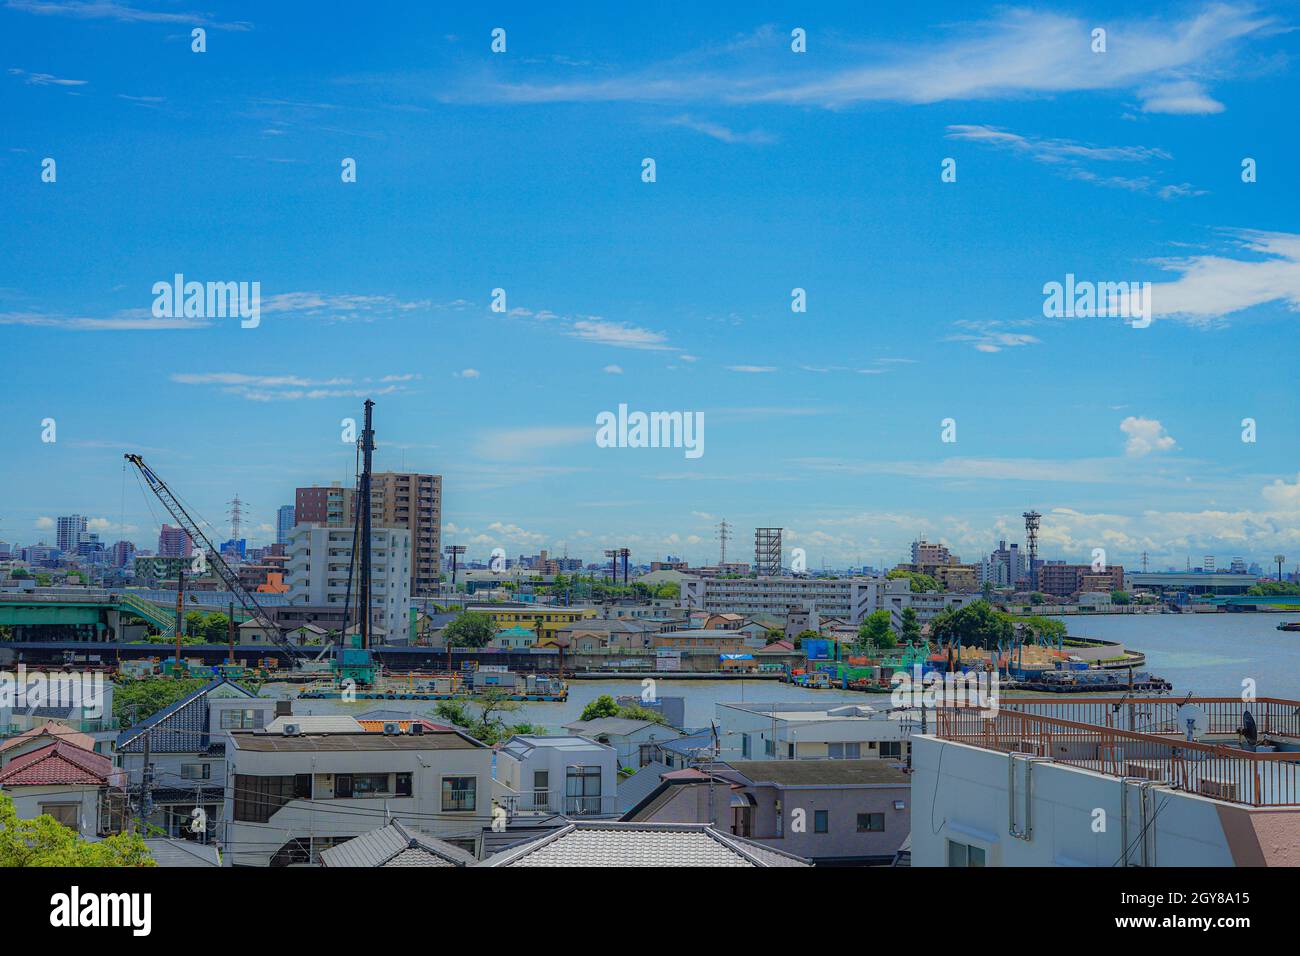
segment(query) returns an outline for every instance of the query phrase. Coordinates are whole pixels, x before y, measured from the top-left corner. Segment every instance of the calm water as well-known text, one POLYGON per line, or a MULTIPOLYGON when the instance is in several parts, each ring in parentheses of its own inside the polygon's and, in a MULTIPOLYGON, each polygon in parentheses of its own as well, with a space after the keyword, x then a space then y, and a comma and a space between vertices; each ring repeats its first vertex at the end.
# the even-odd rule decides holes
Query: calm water
MULTIPOLYGON (((1277 632, 1275 625, 1296 615, 1257 614, 1169 615, 1092 616, 1067 620, 1070 634, 1116 640, 1147 654, 1147 670, 1172 682, 1177 694, 1194 693, 1207 696, 1238 696, 1245 678, 1255 679, 1257 695, 1300 699, 1300 633, 1277 632)), ((714 718, 717 701, 846 702, 856 703, 887 702, 887 696, 809 690, 773 681, 658 681, 660 695, 685 697, 687 726, 706 726, 714 718)), ((569 700, 563 703, 529 703, 516 712, 517 718, 556 731, 564 724, 578 719, 585 705, 602 694, 639 696, 642 687, 638 681, 598 681, 572 680, 569 700)), ((426 701, 361 701, 351 704, 330 700, 296 701, 294 710, 301 714, 359 713, 380 707, 429 714, 435 705, 426 701)), ((289 692, 282 685, 268 685, 266 693, 282 697, 289 692)))

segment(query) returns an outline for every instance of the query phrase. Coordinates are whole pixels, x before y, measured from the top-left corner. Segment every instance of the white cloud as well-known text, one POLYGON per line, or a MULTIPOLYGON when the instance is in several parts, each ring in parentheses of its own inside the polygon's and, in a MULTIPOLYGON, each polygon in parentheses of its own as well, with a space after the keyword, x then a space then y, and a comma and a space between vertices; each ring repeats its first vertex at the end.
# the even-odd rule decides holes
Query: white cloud
POLYGON ((54 529, 56 525, 55 521, 52 517, 44 516, 39 516, 34 523, 34 528, 41 530, 47 530, 54 529))
POLYGON ((611 364, 604 367, 603 371, 608 374, 623 374, 624 371, 622 367, 616 364, 611 364))
POLYGON ((732 372, 752 374, 761 374, 776 372, 776 367, 751 365, 730 365, 726 368, 732 372))
MULTIPOLYGON (((829 46, 819 62, 800 72, 774 66, 774 57, 758 62, 737 56, 754 50, 754 44, 679 58, 621 76, 602 75, 585 80, 501 82, 446 94, 452 100, 491 100, 525 103, 588 101, 774 103, 835 109, 868 102, 923 104, 957 100, 984 100, 1087 91, 1112 91, 1137 96, 1146 112, 1209 112, 1219 105, 1205 93, 1204 83, 1229 75, 1230 54, 1241 41, 1265 36, 1279 29, 1277 22, 1246 3, 1215 2, 1184 16, 1107 21, 1109 47, 1105 55, 1091 52, 1089 40, 1095 21, 1058 13, 1023 9, 1004 9, 984 21, 941 29, 937 39, 871 47, 829 46)), ((770 36, 762 45, 768 52, 779 46, 770 36)))
POLYGON ((682 114, 667 121, 669 125, 687 128, 728 144, 765 144, 775 142, 777 138, 760 130, 745 132, 735 131, 721 124, 692 118, 682 114))
POLYGON ((664 334, 624 323, 593 317, 575 320, 572 324, 567 334, 585 341, 623 348, 662 351, 673 350, 664 334))
POLYGON ((1129 416, 1122 420, 1119 427, 1128 437, 1125 446, 1125 454, 1132 458, 1144 457, 1153 453, 1173 450, 1176 446, 1175 439, 1166 433, 1164 427, 1158 420, 1129 416))
POLYGON ((469 379, 476 379, 480 377, 480 373, 477 369, 467 368, 453 374, 456 375, 454 376, 469 379))
POLYGON ((1230 244, 1254 256, 1248 259, 1209 254, 1156 260, 1162 268, 1180 274, 1175 281, 1152 284, 1151 305, 1153 313, 1197 324, 1205 324, 1251 307, 1278 301, 1293 311, 1300 311, 1300 234, 1228 229, 1230 244))
POLYGON ((591 428, 558 426, 544 426, 490 431, 480 436, 474 449, 480 457, 498 460, 510 460, 522 458, 547 449, 570 446, 585 443, 594 443, 595 429, 594 424, 591 428))

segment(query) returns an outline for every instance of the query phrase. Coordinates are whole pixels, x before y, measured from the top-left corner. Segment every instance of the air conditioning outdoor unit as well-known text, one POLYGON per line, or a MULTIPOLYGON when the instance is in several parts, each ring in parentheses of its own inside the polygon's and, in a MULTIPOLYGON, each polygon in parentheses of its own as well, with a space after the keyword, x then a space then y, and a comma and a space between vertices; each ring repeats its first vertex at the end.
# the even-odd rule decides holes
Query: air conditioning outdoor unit
POLYGON ((1211 798, 1236 801, 1238 790, 1236 782, 1218 780, 1206 778, 1198 781, 1197 789, 1200 794, 1211 798))
POLYGON ((296 723, 286 723, 282 725, 282 733, 286 736, 298 736, 301 732, 301 725, 296 723))
POLYGON ((399 722, 385 722, 383 725, 383 733, 386 735, 401 735, 401 726, 399 722))

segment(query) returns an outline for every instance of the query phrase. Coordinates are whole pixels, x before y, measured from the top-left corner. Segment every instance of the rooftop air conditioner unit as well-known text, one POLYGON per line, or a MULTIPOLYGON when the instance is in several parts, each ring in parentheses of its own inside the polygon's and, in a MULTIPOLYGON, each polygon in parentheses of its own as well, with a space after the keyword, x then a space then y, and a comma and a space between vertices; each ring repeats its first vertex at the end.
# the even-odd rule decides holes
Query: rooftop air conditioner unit
POLYGON ((401 735, 401 726, 399 722, 390 721, 383 724, 383 733, 386 735, 401 735))
POLYGON ((1198 781, 1197 791, 1202 795, 1216 799, 1232 801, 1237 801, 1238 788, 1235 782, 1205 778, 1198 781))
POLYGON ((301 734, 301 725, 296 723, 286 723, 282 725, 282 733, 286 736, 296 736, 301 734))

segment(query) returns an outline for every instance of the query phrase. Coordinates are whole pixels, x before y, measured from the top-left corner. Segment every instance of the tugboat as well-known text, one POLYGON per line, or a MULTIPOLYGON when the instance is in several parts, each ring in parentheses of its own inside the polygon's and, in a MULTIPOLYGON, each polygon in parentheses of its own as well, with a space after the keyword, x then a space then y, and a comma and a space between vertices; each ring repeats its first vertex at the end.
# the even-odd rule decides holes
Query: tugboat
POLYGON ((1277 625, 1276 629, 1280 631, 1300 632, 1300 622, 1284 622, 1277 625))

